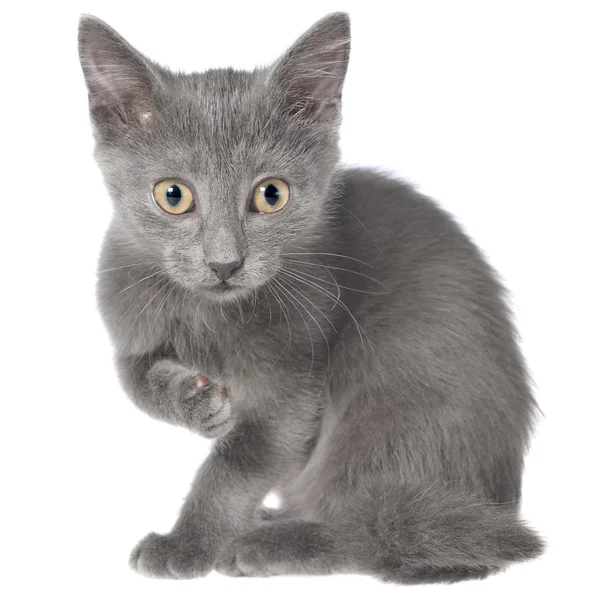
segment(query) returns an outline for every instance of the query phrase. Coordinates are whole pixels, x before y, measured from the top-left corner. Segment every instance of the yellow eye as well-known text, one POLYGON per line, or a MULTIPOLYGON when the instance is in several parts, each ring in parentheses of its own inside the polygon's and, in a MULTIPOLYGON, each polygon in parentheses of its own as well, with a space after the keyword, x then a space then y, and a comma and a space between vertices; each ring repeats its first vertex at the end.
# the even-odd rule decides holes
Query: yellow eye
POLYGON ((271 214, 279 211, 285 207, 289 200, 290 194, 290 189, 287 183, 279 179, 268 179, 259 184, 254 191, 251 205, 251 209, 256 212, 271 214))
POLYGON ((173 179, 165 179, 155 184, 153 192, 154 198, 159 207, 168 213, 175 215, 180 215, 190 211, 193 205, 193 196, 189 187, 180 181, 173 179))

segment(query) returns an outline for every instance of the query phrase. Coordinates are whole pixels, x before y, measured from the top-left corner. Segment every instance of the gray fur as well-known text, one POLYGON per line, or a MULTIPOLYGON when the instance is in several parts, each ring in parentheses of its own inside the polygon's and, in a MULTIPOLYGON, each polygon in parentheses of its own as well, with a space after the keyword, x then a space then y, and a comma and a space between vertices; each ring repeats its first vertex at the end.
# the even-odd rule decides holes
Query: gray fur
POLYGON ((98 287, 101 313, 115 345, 118 373, 131 400, 149 415, 217 439, 208 460, 201 466, 174 529, 168 535, 150 534, 132 551, 131 566, 150 577, 192 578, 216 569, 230 575, 361 572, 392 582, 450 581, 483 576, 541 553, 542 541, 517 518, 523 461, 536 408, 500 283, 476 247, 448 214, 408 185, 376 171, 340 168, 338 144, 341 92, 349 55, 349 19, 339 12, 320 20, 274 66, 247 72, 223 69, 188 75, 175 74, 146 59, 103 22, 90 16, 81 19, 79 43, 97 144, 95 154, 114 204, 114 217, 102 248, 98 287), (164 214, 150 198, 153 184, 166 176, 184 180, 195 193, 195 211, 179 216, 164 214), (283 211, 269 216, 248 211, 252 188, 266 176, 288 180, 292 199, 283 211), (215 289, 218 279, 207 263, 242 262, 226 292, 215 289), (281 511, 264 511, 261 501, 274 489, 282 497, 281 511))

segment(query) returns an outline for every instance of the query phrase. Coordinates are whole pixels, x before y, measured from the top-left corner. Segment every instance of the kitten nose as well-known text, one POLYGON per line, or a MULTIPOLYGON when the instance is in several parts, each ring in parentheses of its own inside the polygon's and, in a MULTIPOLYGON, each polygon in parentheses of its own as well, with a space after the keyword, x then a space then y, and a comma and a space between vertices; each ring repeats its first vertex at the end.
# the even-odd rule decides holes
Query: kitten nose
POLYGON ((243 258, 242 260, 227 263, 209 262, 208 265, 221 281, 224 282, 231 277, 233 273, 241 267, 243 263, 243 258))

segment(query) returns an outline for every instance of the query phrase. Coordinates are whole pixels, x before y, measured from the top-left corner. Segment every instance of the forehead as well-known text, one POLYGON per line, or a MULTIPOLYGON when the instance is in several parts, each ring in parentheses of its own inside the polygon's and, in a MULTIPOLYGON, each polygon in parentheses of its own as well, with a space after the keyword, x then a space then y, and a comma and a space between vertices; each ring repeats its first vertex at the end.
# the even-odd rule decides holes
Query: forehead
POLYGON ((157 102, 158 108, 155 122, 149 133, 128 148, 137 158, 138 167, 149 178, 179 176, 195 181, 227 185, 242 180, 245 184, 261 176, 301 176, 311 160, 315 160, 323 149, 323 136, 309 124, 296 121, 278 109, 277 93, 267 85, 267 70, 256 70, 252 72, 218 69, 199 74, 183 75, 171 74, 157 102))
POLYGON ((241 153, 256 155, 259 150, 263 152, 281 146, 285 137, 286 124, 279 118, 274 118, 273 111, 275 103, 265 84, 266 74, 260 71, 252 72, 236 71, 232 69, 220 69, 198 74, 176 76, 169 84, 160 110, 157 134, 162 140, 192 152, 196 157, 219 162, 224 166, 242 158, 241 153))
POLYGON ((198 74, 179 76, 173 89, 177 97, 172 99, 180 110, 187 110, 192 118, 198 118, 201 125, 210 128, 212 133, 231 133, 232 127, 241 121, 251 124, 265 113, 269 99, 266 86, 266 73, 262 71, 250 72, 230 69, 214 69, 198 74))

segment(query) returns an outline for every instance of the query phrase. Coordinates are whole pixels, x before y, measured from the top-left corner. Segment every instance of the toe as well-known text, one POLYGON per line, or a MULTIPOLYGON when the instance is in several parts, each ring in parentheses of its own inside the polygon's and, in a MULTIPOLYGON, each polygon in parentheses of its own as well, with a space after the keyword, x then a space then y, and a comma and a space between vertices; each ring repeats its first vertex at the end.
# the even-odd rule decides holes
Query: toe
POLYGON ((168 538, 154 533, 150 533, 137 544, 130 556, 130 565, 134 570, 143 575, 150 577, 168 578, 170 575, 166 566, 166 558, 171 550, 168 538))
POLYGON ((132 552, 130 558, 130 565, 136 572, 149 577, 175 579, 187 579, 199 577, 207 573, 210 568, 210 561, 203 548, 197 543, 186 541, 170 535, 160 535, 152 533, 139 542, 132 552))
POLYGON ((251 534, 240 538, 230 544, 226 551, 222 554, 220 559, 215 567, 217 571, 225 575, 237 577, 241 576, 258 577, 265 577, 271 575, 267 558, 261 545, 256 543, 251 534))
POLYGON ((239 577, 244 575, 240 568, 238 567, 235 549, 232 544, 221 556, 215 566, 215 570, 221 574, 232 577, 239 577))

